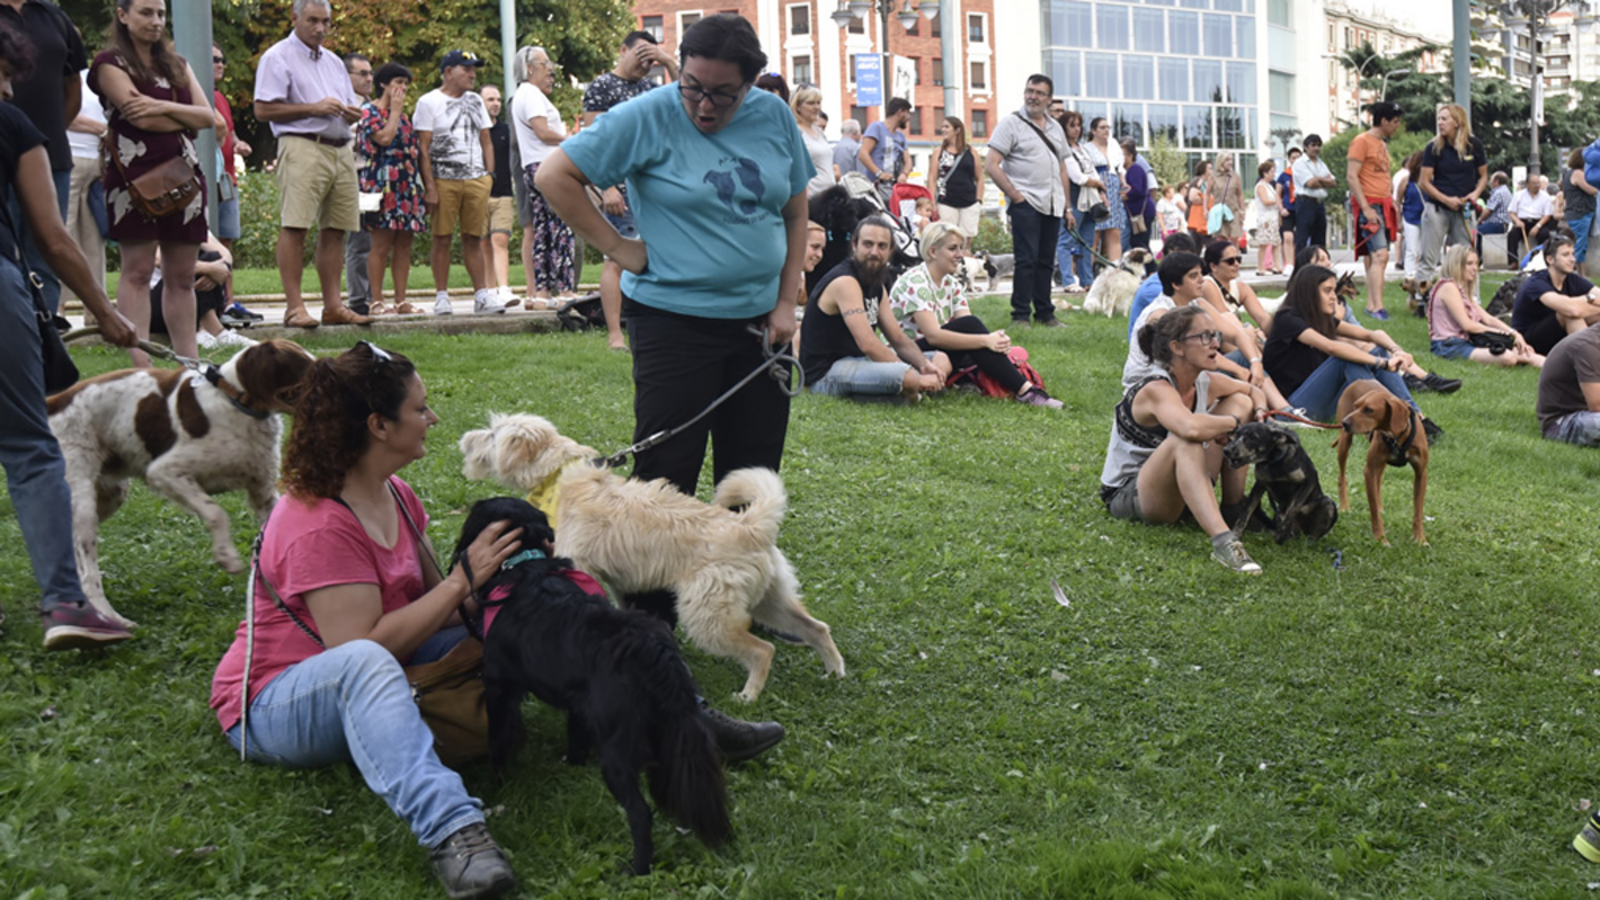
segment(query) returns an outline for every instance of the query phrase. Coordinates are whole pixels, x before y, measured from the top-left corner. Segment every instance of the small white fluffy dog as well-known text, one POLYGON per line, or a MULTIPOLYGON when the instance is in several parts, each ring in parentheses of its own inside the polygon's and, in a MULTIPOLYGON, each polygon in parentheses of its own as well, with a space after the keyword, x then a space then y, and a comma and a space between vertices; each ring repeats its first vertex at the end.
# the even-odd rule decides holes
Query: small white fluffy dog
POLYGON ((1139 248, 1128 250, 1117 265, 1104 269, 1095 279, 1084 301, 1083 307, 1086 312, 1101 313, 1108 317, 1115 315, 1126 316, 1139 286, 1146 276, 1145 269, 1147 263, 1153 258, 1149 250, 1139 248))
POLYGON ((628 480, 593 462, 600 454, 560 434, 546 418, 525 414, 494 414, 487 428, 462 435, 463 475, 527 492, 530 501, 549 515, 556 532, 555 552, 606 583, 618 597, 666 589, 675 592, 678 617, 690 640, 707 653, 739 660, 750 673, 739 698, 753 702, 764 689, 775 652, 772 644, 750 633, 752 620, 782 635, 792 635, 819 652, 827 673, 842 677, 846 669, 826 624, 810 616, 801 602, 794 572, 775 542, 786 507, 786 493, 776 472, 752 467, 731 472, 719 485, 712 505, 685 495, 662 478, 647 482, 628 480))

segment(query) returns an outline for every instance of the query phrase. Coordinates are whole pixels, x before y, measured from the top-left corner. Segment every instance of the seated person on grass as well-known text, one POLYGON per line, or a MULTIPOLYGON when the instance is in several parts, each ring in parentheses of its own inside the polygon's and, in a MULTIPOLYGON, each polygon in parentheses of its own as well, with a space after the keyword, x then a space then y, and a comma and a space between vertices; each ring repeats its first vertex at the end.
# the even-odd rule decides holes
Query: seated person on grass
POLYGON ((1536 353, 1547 355, 1562 338, 1600 321, 1600 290, 1578 273, 1573 241, 1559 235, 1547 241, 1544 248, 1546 270, 1531 274, 1519 290, 1513 308, 1511 327, 1523 336, 1536 353))
POLYGON ((1203 254, 1204 272, 1203 298, 1217 315, 1223 313, 1237 317, 1240 310, 1248 314, 1254 323, 1257 343, 1263 343, 1271 325, 1271 317, 1262 304, 1253 288, 1241 280, 1242 252, 1234 241, 1218 240, 1207 245, 1203 254))
MULTIPOLYGON (((1145 307, 1163 294, 1158 271, 1147 276, 1136 291, 1129 312, 1129 328, 1127 338, 1130 343, 1135 343, 1135 326, 1145 307)), ((1194 240, 1187 232, 1179 231, 1166 238, 1164 242, 1161 255, 1162 259, 1180 252, 1194 254, 1198 254, 1198 248, 1194 240)))
POLYGON ((1012 343, 1005 331, 991 332, 970 310, 962 284, 956 277, 967 236, 960 228, 945 222, 934 222, 924 230, 920 244, 923 262, 900 276, 889 295, 890 308, 904 334, 924 351, 945 350, 955 370, 974 367, 996 381, 1020 403, 1059 409, 1063 404, 1029 381, 1007 355, 1012 343))
POLYGON ((852 240, 851 255, 828 272, 813 290, 801 326, 801 362, 807 384, 818 393, 848 397, 899 395, 909 400, 919 400, 923 393, 940 391, 952 369, 949 358, 942 352, 925 352, 906 336, 886 307, 885 284, 893 241, 893 224, 883 215, 873 215, 859 222, 852 240))
POLYGON ((1222 509, 1236 510, 1242 504, 1248 469, 1224 467, 1222 444, 1242 422, 1262 420, 1268 412, 1263 391, 1216 371, 1221 355, 1215 322, 1203 306, 1185 305, 1141 327, 1136 341, 1157 367, 1156 372, 1128 388, 1115 409, 1099 495, 1112 516, 1130 521, 1169 524, 1177 521, 1186 508, 1211 538, 1214 558, 1236 572, 1256 574, 1261 571, 1227 523, 1222 509), (1222 502, 1219 506, 1214 482, 1221 478, 1222 502))
MULTIPOLYGON (((224 327, 219 317, 229 305, 228 296, 231 292, 232 255, 215 236, 208 232, 206 240, 200 247, 195 265, 195 289, 198 345, 202 350, 253 346, 257 342, 224 327)), ((160 252, 158 248, 151 283, 151 334, 168 334, 162 306, 164 287, 160 252)))
POLYGON ((1522 335, 1485 311, 1476 300, 1479 261, 1478 254, 1470 246, 1459 244, 1447 249, 1442 263, 1441 278, 1432 289, 1427 312, 1432 353, 1443 358, 1464 359, 1483 364, 1509 367, 1524 364, 1542 368, 1546 357, 1535 352, 1522 335), (1472 344, 1470 336, 1484 333, 1500 333, 1512 338, 1513 348, 1496 354, 1488 348, 1472 344))
POLYGON ((1600 325, 1586 328, 1561 340, 1551 351, 1540 373, 1537 395, 1536 410, 1542 434, 1545 439, 1586 446, 1600 446, 1600 325))
MULTIPOLYGON (((1274 328, 1264 353, 1267 370, 1293 406, 1304 409, 1311 418, 1327 421, 1334 415, 1340 395, 1349 384, 1362 379, 1375 379, 1389 392, 1417 408, 1399 372, 1413 360, 1383 331, 1371 331, 1340 319, 1335 272, 1315 264, 1296 271, 1287 295, 1275 316, 1274 328), (1377 345, 1370 351, 1360 348, 1354 341, 1377 345), (1379 350, 1389 353, 1387 358, 1379 355, 1379 350)), ((1423 416, 1423 426, 1430 442, 1443 430, 1423 416)))

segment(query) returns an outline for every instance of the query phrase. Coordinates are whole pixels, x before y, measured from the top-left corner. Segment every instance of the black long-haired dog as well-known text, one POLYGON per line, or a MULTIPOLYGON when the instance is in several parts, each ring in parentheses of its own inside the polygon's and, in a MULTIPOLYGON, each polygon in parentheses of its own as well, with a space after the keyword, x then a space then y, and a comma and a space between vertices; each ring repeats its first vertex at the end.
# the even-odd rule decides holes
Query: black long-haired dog
POLYGON ((536 558, 514 558, 475 592, 481 605, 500 607, 484 640, 484 674, 493 764, 504 767, 523 738, 521 702, 527 693, 568 712, 567 762, 580 765, 596 747, 604 782, 627 815, 633 842, 633 872, 647 875, 653 859, 652 813, 639 788, 639 774, 646 773, 655 807, 713 847, 725 843, 731 833, 724 775, 715 740, 701 713, 694 684, 671 631, 661 621, 643 612, 619 609, 599 595, 589 594, 567 576, 573 569, 569 560, 549 557, 555 536, 544 514, 520 498, 495 498, 476 503, 464 524, 454 557, 460 560, 475 537, 492 522, 506 520, 523 529, 522 547, 537 554, 536 558))

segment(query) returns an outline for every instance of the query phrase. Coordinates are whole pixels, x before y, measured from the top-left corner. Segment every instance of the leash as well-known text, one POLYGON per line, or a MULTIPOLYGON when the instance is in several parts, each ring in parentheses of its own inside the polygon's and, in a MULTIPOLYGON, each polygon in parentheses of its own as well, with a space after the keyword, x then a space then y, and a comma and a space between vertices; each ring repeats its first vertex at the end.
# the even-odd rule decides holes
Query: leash
MULTIPOLYGON (((1094 260, 1098 261, 1101 265, 1108 268, 1120 265, 1120 263, 1112 260, 1096 251, 1092 245, 1086 245, 1075 229, 1068 229, 1068 233, 1072 241, 1076 243, 1078 247, 1088 252, 1094 260)), ((1066 228, 1064 221, 1061 228, 1066 228)))
MULTIPOLYGON (((181 356, 168 346, 141 338, 137 343, 138 348, 152 357, 174 362, 200 375, 223 395, 236 410, 256 420, 266 420, 270 415, 270 411, 253 408, 244 404, 234 392, 226 387, 220 368, 205 357, 193 358, 181 356)), ((102 331, 97 324, 73 330, 63 336, 64 343, 81 338, 98 334, 102 331)))
POLYGON ((657 446, 685 431, 716 409, 758 376, 765 372, 779 383, 780 389, 786 396, 793 398, 803 391, 805 377, 798 360, 789 352, 787 344, 784 348, 776 348, 769 342, 769 329, 751 324, 746 330, 759 339, 763 352, 764 360, 739 381, 720 395, 692 418, 675 427, 657 432, 617 452, 597 460, 599 464, 613 469, 624 464, 628 457, 657 446), (799 384, 795 383, 791 373, 799 373, 799 384))
POLYGON ((1313 427, 1324 429, 1341 429, 1342 425, 1335 423, 1323 423, 1302 416, 1290 410, 1277 410, 1269 413, 1269 418, 1285 418, 1313 427))

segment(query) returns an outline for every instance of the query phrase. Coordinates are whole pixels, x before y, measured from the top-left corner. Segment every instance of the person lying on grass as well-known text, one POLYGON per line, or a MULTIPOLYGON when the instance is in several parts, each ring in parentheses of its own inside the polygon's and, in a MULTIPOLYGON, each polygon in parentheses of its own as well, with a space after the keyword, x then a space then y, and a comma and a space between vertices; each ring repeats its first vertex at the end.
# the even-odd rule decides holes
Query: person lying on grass
POLYGON ((1225 519, 1223 511, 1241 506, 1248 469, 1223 466, 1222 445, 1242 422, 1263 420, 1269 412, 1262 389, 1219 373, 1220 337, 1213 317, 1201 306, 1185 305, 1141 327, 1137 342, 1158 370, 1128 388, 1115 410, 1101 483, 1100 497, 1113 517, 1137 522, 1172 523, 1187 509, 1211 538, 1214 558, 1235 572, 1254 574, 1261 572, 1225 519), (1219 505, 1213 482, 1220 478, 1223 502, 1219 505))
POLYGON ((1030 382, 1006 355, 1013 344, 1004 330, 992 332, 970 311, 962 284, 955 276, 962 263, 963 247, 970 236, 958 227, 942 221, 931 223, 923 232, 920 245, 923 262, 900 276, 889 295, 891 310, 904 334, 924 352, 942 350, 948 354, 955 370, 974 367, 996 381, 1020 403, 1060 409, 1064 404, 1050 397, 1043 388, 1030 382))
POLYGON ((851 255, 828 272, 813 290, 801 328, 801 361, 807 384, 818 393, 845 397, 898 396, 910 401, 920 400, 922 393, 940 391, 952 369, 949 357, 941 351, 923 351, 900 327, 884 306, 888 260, 893 246, 892 223, 883 215, 874 215, 860 221, 852 238, 851 255))
POLYGON ((1446 249, 1441 272, 1443 277, 1434 285, 1427 305, 1431 353, 1447 359, 1465 359, 1482 364, 1511 367, 1521 364, 1542 368, 1546 357, 1534 351, 1522 335, 1498 319, 1487 314, 1476 300, 1479 260, 1477 253, 1468 245, 1458 244, 1446 249), (1502 334, 1511 339, 1512 347, 1497 354, 1487 347, 1473 345, 1471 336, 1486 333, 1502 334))

